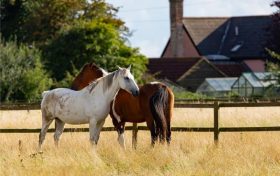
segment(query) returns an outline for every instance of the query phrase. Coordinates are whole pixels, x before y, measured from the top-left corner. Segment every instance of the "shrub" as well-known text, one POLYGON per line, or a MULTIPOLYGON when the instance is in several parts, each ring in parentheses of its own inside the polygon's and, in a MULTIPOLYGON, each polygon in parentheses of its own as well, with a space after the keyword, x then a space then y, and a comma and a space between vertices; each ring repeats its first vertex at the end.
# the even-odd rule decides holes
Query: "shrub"
POLYGON ((1 52, 0 59, 0 69, 1 75, 0 80, 1 90, 0 88, 1 96, 1 101, 6 101, 25 100, 29 101, 37 99, 41 97, 42 91, 47 89, 51 86, 52 82, 47 73, 43 69, 41 61, 41 55, 40 51, 35 48, 21 44, 17 44, 16 42, 12 41, 8 41, 6 42, 0 39, 0 48, 1 52))

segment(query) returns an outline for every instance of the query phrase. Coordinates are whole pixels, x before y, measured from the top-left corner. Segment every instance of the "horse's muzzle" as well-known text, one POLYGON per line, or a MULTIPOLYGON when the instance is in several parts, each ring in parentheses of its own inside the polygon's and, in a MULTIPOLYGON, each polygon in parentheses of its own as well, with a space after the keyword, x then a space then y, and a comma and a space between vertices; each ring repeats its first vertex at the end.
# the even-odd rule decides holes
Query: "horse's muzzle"
POLYGON ((133 91, 132 92, 133 97, 134 96, 138 96, 139 94, 139 90, 135 90, 133 91))

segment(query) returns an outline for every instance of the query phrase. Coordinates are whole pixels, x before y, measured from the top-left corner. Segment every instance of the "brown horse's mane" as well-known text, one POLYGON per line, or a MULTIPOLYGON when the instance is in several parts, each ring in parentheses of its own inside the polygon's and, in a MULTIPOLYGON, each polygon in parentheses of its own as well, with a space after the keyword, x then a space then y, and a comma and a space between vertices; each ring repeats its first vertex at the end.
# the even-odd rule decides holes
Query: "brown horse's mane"
POLYGON ((85 79, 86 77, 86 73, 88 73, 87 70, 96 70, 97 77, 101 77, 103 76, 103 72, 96 64, 92 63, 88 63, 86 64, 85 64, 79 73, 74 80, 71 86, 71 89, 75 90, 79 90, 86 86, 90 83, 93 82, 89 79, 90 80, 85 79), (80 86, 82 83, 86 85, 80 86))
POLYGON ((90 88, 89 92, 91 93, 94 89, 99 83, 102 79, 103 81, 103 90, 104 92, 112 86, 112 84, 114 76, 118 74, 119 70, 117 70, 113 72, 104 77, 101 77, 96 80, 90 82, 89 84, 90 88))
POLYGON ((78 75, 86 73, 85 72, 87 67, 89 67, 91 69, 95 69, 100 70, 100 68, 94 63, 88 63, 84 65, 82 69, 78 75))

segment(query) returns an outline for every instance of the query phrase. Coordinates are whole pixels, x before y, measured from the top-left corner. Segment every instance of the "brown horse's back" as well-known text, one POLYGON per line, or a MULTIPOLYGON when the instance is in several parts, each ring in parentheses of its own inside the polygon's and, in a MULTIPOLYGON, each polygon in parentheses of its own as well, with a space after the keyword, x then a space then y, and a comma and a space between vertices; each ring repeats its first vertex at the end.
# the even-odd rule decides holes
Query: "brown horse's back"
POLYGON ((169 113, 170 118, 172 117, 172 113, 174 105, 174 95, 171 89, 164 84, 158 82, 156 83, 150 83, 146 84, 140 88, 140 94, 142 94, 143 95, 139 96, 140 98, 140 106, 150 106, 146 103, 149 102, 151 97, 158 91, 161 89, 161 88, 166 90, 169 98, 168 99, 168 109, 166 109, 171 111, 171 113, 169 113))

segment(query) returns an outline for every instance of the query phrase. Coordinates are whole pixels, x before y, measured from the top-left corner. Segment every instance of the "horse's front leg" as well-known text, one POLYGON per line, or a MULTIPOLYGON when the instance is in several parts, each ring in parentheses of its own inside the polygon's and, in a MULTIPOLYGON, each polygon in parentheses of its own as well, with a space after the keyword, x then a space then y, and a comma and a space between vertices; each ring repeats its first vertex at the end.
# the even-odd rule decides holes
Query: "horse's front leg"
POLYGON ((90 140, 91 144, 96 145, 97 145, 99 139, 100 133, 101 130, 105 122, 105 118, 102 120, 100 120, 98 121, 94 119, 90 121, 89 126, 90 136, 90 140))
POLYGON ((125 141, 124 132, 125 128, 125 124, 126 123, 122 122, 120 123, 119 123, 117 127, 115 128, 117 128, 118 136, 118 141, 122 148, 125 149, 126 149, 125 141))

